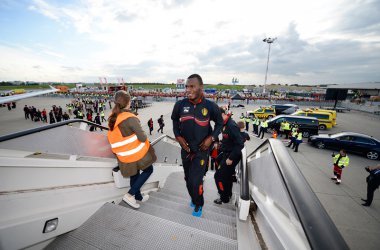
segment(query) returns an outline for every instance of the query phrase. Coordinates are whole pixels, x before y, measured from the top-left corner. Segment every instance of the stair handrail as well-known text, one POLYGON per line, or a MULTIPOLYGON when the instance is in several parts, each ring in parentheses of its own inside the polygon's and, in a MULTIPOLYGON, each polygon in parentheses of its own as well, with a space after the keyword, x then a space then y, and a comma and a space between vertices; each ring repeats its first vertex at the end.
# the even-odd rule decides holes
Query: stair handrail
POLYGON ((109 130, 109 128, 92 122, 81 119, 70 119, 68 120, 59 122, 52 124, 47 125, 22 131, 9 134, 8 135, 0 136, 0 142, 1 142, 21 137, 27 135, 36 133, 62 126, 71 124, 72 123, 85 123, 89 125, 97 127, 105 130, 109 130))
POLYGON ((239 219, 244 221, 247 220, 249 213, 250 201, 249 186, 249 182, 247 164, 247 156, 246 147, 244 147, 241 151, 242 155, 239 166, 240 188, 240 194, 238 202, 238 211, 239 219))
POLYGON ((281 141, 276 139, 267 139, 251 153, 247 156, 249 157, 254 155, 261 150, 261 148, 269 146, 274 158, 284 185, 297 214, 308 241, 312 249, 349 249, 347 244, 338 230, 336 226, 313 191, 293 159, 281 141))

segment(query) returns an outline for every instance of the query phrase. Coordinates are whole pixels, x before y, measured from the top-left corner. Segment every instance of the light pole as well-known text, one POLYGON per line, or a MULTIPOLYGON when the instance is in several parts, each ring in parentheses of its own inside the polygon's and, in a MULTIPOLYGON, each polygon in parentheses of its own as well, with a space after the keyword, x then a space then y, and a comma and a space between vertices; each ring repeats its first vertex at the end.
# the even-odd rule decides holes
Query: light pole
POLYGON ((269 64, 269 60, 271 44, 277 39, 277 37, 273 38, 269 38, 271 37, 263 39, 263 42, 269 43, 267 44, 269 45, 268 50, 267 63, 266 70, 264 86, 263 90, 263 94, 265 94, 266 88, 267 76, 269 64))

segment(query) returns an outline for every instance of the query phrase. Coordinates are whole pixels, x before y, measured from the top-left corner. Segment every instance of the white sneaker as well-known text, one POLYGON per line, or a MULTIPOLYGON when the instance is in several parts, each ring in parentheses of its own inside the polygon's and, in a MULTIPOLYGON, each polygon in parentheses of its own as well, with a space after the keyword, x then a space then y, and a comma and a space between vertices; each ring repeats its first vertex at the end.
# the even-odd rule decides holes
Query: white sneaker
POLYGON ((123 202, 124 201, 129 205, 134 208, 138 208, 141 206, 138 204, 137 203, 134 196, 133 196, 128 193, 126 193, 123 198, 123 202))
POLYGON ((147 193, 146 195, 142 195, 143 198, 142 199, 140 202, 145 202, 149 199, 149 195, 147 193))

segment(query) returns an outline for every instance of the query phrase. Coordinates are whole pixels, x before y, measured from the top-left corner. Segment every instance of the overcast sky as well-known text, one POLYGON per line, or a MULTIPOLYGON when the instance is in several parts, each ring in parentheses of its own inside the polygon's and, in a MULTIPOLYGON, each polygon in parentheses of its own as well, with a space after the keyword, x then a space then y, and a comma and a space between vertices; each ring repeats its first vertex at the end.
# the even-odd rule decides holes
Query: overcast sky
POLYGON ((129 82, 175 82, 179 78, 185 78, 193 73, 199 73, 206 83, 230 83, 233 77, 239 78, 240 84, 260 84, 264 82, 268 48, 268 44, 261 41, 266 37, 278 37, 271 47, 268 78, 268 83, 309 84, 351 83, 380 81, 380 1, 354 0, 274 0, 270 1, 258 0, 77 0, 0 0, 0 80, 87 82, 99 82, 99 77, 107 77, 108 82, 117 82, 117 77, 129 82))

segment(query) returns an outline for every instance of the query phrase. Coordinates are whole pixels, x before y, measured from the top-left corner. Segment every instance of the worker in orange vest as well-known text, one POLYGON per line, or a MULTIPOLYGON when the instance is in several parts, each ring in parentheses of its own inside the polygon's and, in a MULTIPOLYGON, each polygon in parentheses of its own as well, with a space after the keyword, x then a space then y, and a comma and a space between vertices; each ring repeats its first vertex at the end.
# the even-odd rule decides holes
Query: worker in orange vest
POLYGON ((152 164, 157 160, 153 147, 151 147, 148 139, 140 124, 140 122, 137 116, 129 110, 130 106, 130 96, 125 90, 120 90, 115 95, 115 103, 108 121, 109 130, 108 134, 108 138, 113 152, 117 157, 120 170, 123 177, 130 177, 130 190, 124 195, 123 200, 128 204, 134 208, 138 208, 141 206, 135 201, 137 200, 145 202, 150 196, 141 194, 140 189, 152 173, 153 169, 152 164))

